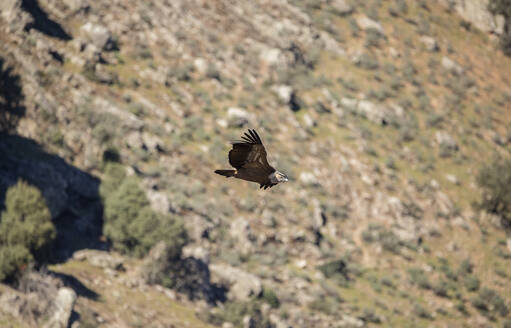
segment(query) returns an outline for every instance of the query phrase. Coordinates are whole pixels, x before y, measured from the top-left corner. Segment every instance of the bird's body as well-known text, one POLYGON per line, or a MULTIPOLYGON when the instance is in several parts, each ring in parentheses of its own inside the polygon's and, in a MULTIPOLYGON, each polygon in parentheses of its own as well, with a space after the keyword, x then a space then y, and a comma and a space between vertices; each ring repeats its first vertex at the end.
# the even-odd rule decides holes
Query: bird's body
POLYGON ((268 164, 266 151, 259 136, 255 130, 250 130, 242 136, 242 141, 233 142, 233 148, 229 153, 229 162, 236 170, 216 170, 215 173, 228 177, 233 177, 244 180, 259 183, 261 188, 267 189, 281 182, 289 181, 286 175, 276 170, 268 164))

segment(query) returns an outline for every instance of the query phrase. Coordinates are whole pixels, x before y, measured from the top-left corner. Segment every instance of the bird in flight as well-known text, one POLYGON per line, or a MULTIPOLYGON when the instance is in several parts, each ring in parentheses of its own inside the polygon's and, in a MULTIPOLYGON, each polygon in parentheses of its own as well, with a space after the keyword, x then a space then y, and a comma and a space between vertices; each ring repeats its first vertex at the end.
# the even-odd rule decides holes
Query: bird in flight
POLYGON ((242 140, 233 142, 233 147, 229 152, 229 163, 236 170, 215 170, 214 172, 227 178, 232 177, 240 179, 259 183, 261 188, 267 189, 279 183, 288 181, 288 177, 271 166, 269 164, 267 160, 267 153, 257 132, 249 129, 242 137, 242 140))

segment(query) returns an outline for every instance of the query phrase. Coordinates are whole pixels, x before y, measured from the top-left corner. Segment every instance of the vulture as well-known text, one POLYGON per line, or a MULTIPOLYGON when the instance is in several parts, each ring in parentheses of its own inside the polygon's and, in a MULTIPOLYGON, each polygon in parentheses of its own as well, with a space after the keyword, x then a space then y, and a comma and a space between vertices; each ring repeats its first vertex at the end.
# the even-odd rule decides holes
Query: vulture
POLYGON ((229 152, 228 158, 230 165, 236 170, 215 170, 214 172, 227 178, 232 177, 248 181, 259 183, 260 187, 265 189, 270 188, 279 183, 288 181, 288 177, 271 166, 269 164, 267 160, 267 153, 257 132, 253 129, 249 129, 241 138, 242 140, 233 142, 232 148, 229 152))

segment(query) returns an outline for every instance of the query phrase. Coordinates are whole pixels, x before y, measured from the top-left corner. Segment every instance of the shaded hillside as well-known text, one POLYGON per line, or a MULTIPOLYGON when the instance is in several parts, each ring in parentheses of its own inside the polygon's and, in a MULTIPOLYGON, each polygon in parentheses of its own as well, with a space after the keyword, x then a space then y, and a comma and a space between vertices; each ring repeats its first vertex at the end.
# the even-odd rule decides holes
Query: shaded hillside
MULTIPOLYGON (((100 296, 94 299, 78 294, 73 321, 84 326, 144 326, 153 321, 158 327, 216 325, 279 327, 447 326, 485 327, 510 325, 511 239, 498 218, 475 209, 472 204, 482 198, 475 180, 481 167, 498 157, 509 158, 511 142, 511 59, 503 55, 493 37, 476 28, 440 2, 395 0, 357 1, 255 1, 236 3, 225 1, 134 1, 110 2, 43 0, 36 2, 39 15, 28 10, 25 1, 8 1, 0 16, 0 55, 15 67, 24 98, 19 102, 25 113, 16 130, 19 140, 33 139, 48 153, 90 182, 75 186, 99 188, 90 174, 110 182, 109 163, 123 167, 122 179, 135 179, 145 194, 152 211, 133 210, 138 218, 154 217, 159 227, 184 221, 189 241, 178 255, 161 245, 146 251, 160 239, 142 240, 149 221, 116 237, 107 231, 102 238, 112 247, 100 256, 83 254, 49 268, 51 273, 72 277, 60 283, 69 287, 84 286, 100 296), (250 183, 214 175, 212 170, 226 167, 230 140, 238 139, 246 128, 256 128, 266 146, 270 163, 288 175, 292 181, 265 191, 250 183), (128 249, 139 242, 142 258, 130 257, 128 249), (40 28, 37 21, 43 17, 49 23, 40 28), (115 246, 117 237, 129 247, 115 246)), ((78 192, 86 198, 61 213, 73 213, 75 222, 86 222, 99 233, 103 219, 96 196, 78 192)), ((13 147, 11 156, 29 156, 13 147)), ((36 184, 43 193, 50 183, 36 184)), ((62 244, 68 255, 76 248, 62 244)))

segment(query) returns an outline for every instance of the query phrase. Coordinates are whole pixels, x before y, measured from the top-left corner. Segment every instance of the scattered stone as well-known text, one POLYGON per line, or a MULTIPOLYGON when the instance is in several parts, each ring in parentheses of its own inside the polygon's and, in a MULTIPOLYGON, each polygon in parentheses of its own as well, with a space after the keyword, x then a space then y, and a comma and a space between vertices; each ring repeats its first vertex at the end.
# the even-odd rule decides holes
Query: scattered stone
POLYGON ((123 263, 124 259, 119 256, 116 256, 111 253, 104 251, 86 249, 78 251, 73 254, 73 259, 79 261, 88 261, 91 265, 99 267, 106 269, 107 268, 115 270, 124 270, 123 263))
POLYGON ((448 181, 456 185, 459 185, 460 183, 456 176, 451 174, 446 174, 445 176, 448 181))
POLYGON ((366 16, 362 16, 357 19, 357 23, 362 30, 366 31, 371 29, 374 30, 382 35, 385 35, 384 30, 380 23, 373 20, 366 16))
POLYGON ((235 107, 230 107, 227 112, 228 119, 229 123, 228 123, 230 127, 235 127, 239 128, 244 126, 248 124, 251 118, 251 115, 245 110, 241 108, 235 107))
POLYGON ((272 87, 272 89, 276 94, 281 102, 284 104, 288 104, 291 102, 294 92, 292 87, 288 85, 277 85, 272 87))
POLYGON ((393 47, 390 47, 388 51, 389 51, 390 56, 394 58, 399 58, 401 55, 398 50, 393 47))
POLYGON ((270 48, 262 51, 260 55, 260 59, 265 63, 270 66, 277 66, 283 62, 284 60, 283 56, 282 51, 277 48, 270 48))
POLYGON ((444 56, 441 61, 442 66, 448 71, 454 74, 455 74, 459 75, 463 73, 463 69, 461 66, 451 59, 445 56, 444 56))
POLYGON ((349 98, 343 97, 340 101, 341 106, 347 110, 351 112, 356 112, 358 105, 358 100, 356 99, 349 98))
POLYGON ((307 128, 312 128, 316 126, 317 124, 316 120, 314 120, 307 112, 305 115, 304 113, 303 119, 304 123, 307 128))
POLYGON ((201 58, 196 58, 193 63, 194 65, 195 70, 202 75, 206 74, 206 73, 208 69, 208 65, 205 59, 201 58))
POLYGON ((357 108, 357 112, 365 117, 369 120, 375 123, 383 125, 390 124, 395 118, 394 112, 390 110, 385 106, 380 104, 376 104, 372 102, 366 100, 362 100, 358 102, 357 108))
POLYGON ((435 134, 435 138, 437 143, 442 147, 445 147, 451 150, 458 150, 458 146, 456 142, 452 136, 448 133, 444 131, 437 131, 435 134))

